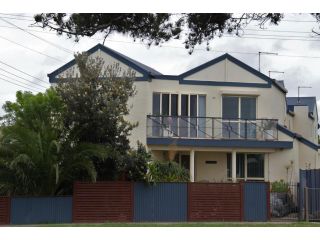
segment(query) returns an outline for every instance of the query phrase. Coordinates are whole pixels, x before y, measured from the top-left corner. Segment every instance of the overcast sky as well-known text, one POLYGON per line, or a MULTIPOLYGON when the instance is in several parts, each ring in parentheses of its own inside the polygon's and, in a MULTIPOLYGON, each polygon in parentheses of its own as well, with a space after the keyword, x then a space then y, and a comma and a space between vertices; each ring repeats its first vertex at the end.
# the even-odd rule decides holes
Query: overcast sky
MULTIPOLYGON (((285 85, 288 90, 288 96, 297 96, 297 86, 311 86, 311 89, 301 89, 301 96, 316 96, 320 108, 320 38, 311 33, 312 29, 318 30, 318 25, 310 15, 287 14, 285 21, 281 22, 279 26, 272 26, 266 25, 266 30, 261 30, 256 24, 252 24, 246 28, 243 37, 239 37, 226 35, 211 42, 211 51, 205 51, 203 46, 199 46, 191 56, 179 41, 170 41, 161 47, 153 46, 149 48, 139 42, 134 43, 132 39, 119 35, 112 36, 106 41, 105 45, 128 56, 154 68, 164 74, 179 74, 194 67, 221 55, 227 52, 258 70, 258 52, 275 52, 279 56, 265 55, 261 56, 261 71, 267 75, 269 71, 279 71, 285 73, 272 73, 271 77, 280 80, 285 80, 285 85), (306 57, 293 57, 295 56, 308 56, 306 57)), ((36 88, 43 91, 49 86, 47 74, 53 71, 73 58, 72 52, 86 51, 98 43, 102 43, 101 36, 95 36, 91 38, 83 38, 77 43, 72 39, 32 26, 32 13, 15 15, 24 15, 17 17, 7 14, 0 14, 0 41, 1 45, 0 52, 0 106, 6 101, 14 101, 16 90, 29 90, 23 87, 15 85, 5 81, 10 81, 28 88, 36 88), (9 24, 9 22, 29 31, 33 34, 59 46, 56 47, 9 24), (8 64, 37 78, 30 77, 3 64, 8 64), (37 83, 32 85, 29 81, 37 83)), ((2 108, 0 114, 4 114, 2 108)))

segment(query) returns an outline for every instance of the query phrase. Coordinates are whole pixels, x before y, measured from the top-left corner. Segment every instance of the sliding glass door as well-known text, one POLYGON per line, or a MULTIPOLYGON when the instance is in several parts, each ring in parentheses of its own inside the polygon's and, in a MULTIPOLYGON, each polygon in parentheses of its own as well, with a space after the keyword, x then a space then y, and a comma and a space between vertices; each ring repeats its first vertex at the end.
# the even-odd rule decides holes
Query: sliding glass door
POLYGON ((180 137, 188 137, 192 138, 205 137, 206 135, 205 129, 206 105, 206 95, 182 94, 181 97, 181 117, 179 126, 181 131, 180 132, 180 137))
POLYGON ((152 106, 153 106, 152 112, 153 116, 152 118, 153 122, 152 126, 152 135, 161 137, 162 136, 178 136, 178 94, 160 93, 153 93, 153 102, 152 106))
POLYGON ((206 125, 206 119, 205 121, 206 113, 206 95, 188 94, 182 94, 179 96, 178 94, 162 93, 153 93, 153 107, 152 112, 153 116, 152 118, 153 122, 152 133, 153 136, 159 136, 188 137, 194 138, 199 137, 206 137, 206 125), (180 110, 180 116, 178 115, 180 110))
POLYGON ((252 139, 256 138, 256 97, 238 96, 222 96, 222 134, 223 138, 252 138, 252 139))

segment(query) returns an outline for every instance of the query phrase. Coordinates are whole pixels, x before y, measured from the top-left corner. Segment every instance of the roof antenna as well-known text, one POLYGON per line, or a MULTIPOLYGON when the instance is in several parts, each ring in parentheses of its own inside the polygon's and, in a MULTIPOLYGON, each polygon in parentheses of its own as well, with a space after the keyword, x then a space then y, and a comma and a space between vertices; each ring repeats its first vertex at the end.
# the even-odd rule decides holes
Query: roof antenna
POLYGON ((261 72, 261 66, 260 62, 261 64, 261 59, 260 59, 262 54, 267 55, 278 55, 278 53, 268 52, 259 52, 261 51, 258 52, 259 58, 259 72, 261 72))
POLYGON ((298 98, 297 102, 300 103, 300 88, 313 88, 310 86, 298 86, 298 98))

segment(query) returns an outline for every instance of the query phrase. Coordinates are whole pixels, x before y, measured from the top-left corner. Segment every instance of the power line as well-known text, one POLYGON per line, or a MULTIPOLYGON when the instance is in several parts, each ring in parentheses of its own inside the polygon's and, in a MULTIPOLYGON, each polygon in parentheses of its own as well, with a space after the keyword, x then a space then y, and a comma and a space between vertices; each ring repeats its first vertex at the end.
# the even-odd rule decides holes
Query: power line
POLYGON ((3 18, 15 20, 26 21, 31 22, 35 22, 35 20, 33 19, 34 20, 21 18, 15 17, 9 17, 3 16, 3 18))
POLYGON ((310 23, 314 22, 315 23, 319 21, 313 20, 296 20, 284 19, 280 21, 289 22, 296 22, 301 23, 312 22, 310 23))
MULTIPOLYGON (((265 32, 279 32, 294 33, 298 33, 309 34, 313 32, 307 31, 309 32, 305 31, 301 31, 289 30, 278 30, 262 29, 257 29, 245 28, 243 29, 244 33, 246 31, 250 31, 265 32)), ((2 27, 1 25, 0 27, 2 27)))
POLYGON ((0 60, 0 63, 13 69, 28 76, 38 80, 47 84, 48 84, 48 82, 41 79, 37 77, 31 75, 21 70, 6 63, 0 60))
POLYGON ((0 80, 2 80, 6 82, 10 83, 17 86, 22 87, 29 90, 36 92, 39 92, 35 90, 28 87, 26 87, 22 85, 18 84, 14 82, 12 82, 8 80, 4 79, 0 77, 0 80))
POLYGON ((247 39, 254 39, 271 40, 283 40, 288 41, 286 40, 291 41, 303 41, 316 42, 320 42, 320 38, 319 40, 312 39, 294 38, 282 38, 266 37, 256 37, 252 36, 254 37, 248 36, 250 37, 240 36, 231 36, 225 35, 222 37, 233 38, 237 38, 242 39, 240 38, 247 39))
MULTIPOLYGON (((295 33, 308 34, 312 34, 312 32, 293 31, 277 30, 273 30, 255 29, 243 29, 244 33, 244 35, 250 35, 261 36, 282 37, 289 37, 304 38, 308 38, 313 39, 316 37, 312 36, 304 36, 278 35, 273 35, 260 34, 246 33, 246 31, 265 32, 284 33, 295 33)), ((34 32, 46 34, 52 34, 57 35, 57 33, 53 32, 48 32, 31 29, 28 29, 19 27, 19 29, 23 30, 27 32, 34 32)), ((5 28, 16 29, 15 27, 5 26, 0 26, 0 28, 5 28)), ((91 37, 91 39, 101 41, 102 39, 95 38, 91 37)), ((63 47, 59 45, 57 45, 60 47, 63 47)), ((70 51, 72 50, 68 49, 66 49, 70 51)), ((239 36, 234 36, 237 37, 239 36)))
POLYGON ((0 13, 0 15, 10 16, 22 18, 33 19, 35 18, 33 16, 29 16, 18 14, 12 14, 4 13, 0 13))
POLYGON ((12 43, 22 47, 29 50, 37 53, 50 58, 60 62, 64 62, 62 60, 51 56, 36 50, 23 45, 23 44, 18 43, 7 38, 2 36, 0 36, 0 38, 12 43))
MULTIPOLYGON (((312 34, 312 32, 310 31, 303 31, 285 30, 278 30, 260 29, 256 29, 246 28, 244 29, 243 30, 244 34, 247 34, 244 32, 248 31, 261 32, 265 32, 284 33, 295 33, 308 34, 312 34)), ((35 32, 45 34, 57 35, 57 33, 52 31, 50 32, 38 30, 33 29, 21 28, 20 26, 20 28, 29 32, 35 32)), ((0 25, 0 28, 6 28, 13 29, 17 30, 17 28, 15 27, 0 25)), ((92 39, 101 41, 102 39, 95 38, 93 37, 89 37, 92 39)), ((274 35, 277 36, 289 37, 290 36, 284 35, 274 35)), ((297 37, 306 37, 304 36, 294 36, 297 37)), ((260 35, 263 36, 265 35, 260 35)))
MULTIPOLYGON (((256 29, 255 29, 245 29, 247 28, 243 29, 244 33, 243 36, 247 35, 248 36, 259 36, 264 37, 262 36, 279 37, 284 37, 288 38, 292 37, 297 38, 302 38, 297 40, 311 39, 315 40, 316 37, 319 37, 317 36, 304 36, 278 35, 274 35, 258 34, 246 33, 246 31, 266 32, 283 33, 295 33, 308 34, 312 34, 312 32, 295 31, 277 30, 256 29)), ((21 28, 19 26, 19 29, 24 30, 27 32, 36 32, 46 34, 52 34, 57 35, 57 33, 53 32, 48 32, 35 30, 31 29, 21 28)), ((5 26, 0 26, 0 28, 5 28, 16 29, 15 27, 5 26)), ((91 37, 91 39, 101 41, 103 40, 101 39, 91 37)), ((240 36, 232 36, 235 37, 242 37, 240 36)), ((72 50, 68 49, 66 50, 70 51, 72 50)), ((57 45, 60 47, 63 47, 59 45, 57 45)), ((288 39, 283 39, 286 40, 288 39)))
POLYGON ((18 82, 34 89, 36 89, 41 91, 44 89, 41 89, 36 86, 32 86, 29 84, 23 82, 17 79, 11 77, 4 74, 0 73, 0 75, 16 82, 18 82))
POLYGON ((0 70, 5 72, 13 76, 17 77, 26 81, 30 83, 38 86, 43 88, 47 88, 43 86, 31 81, 27 79, 17 75, 6 70, 0 67, 0 70))
POLYGON ((320 40, 320 36, 305 36, 289 35, 282 35, 266 34, 261 34, 249 33, 245 33, 242 35, 238 37, 247 36, 251 36, 268 37, 278 37, 283 38, 281 37, 290 38, 301 38, 301 40, 307 39, 320 40))
MULTIPOLYGON (((258 52, 244 52, 236 51, 220 50, 212 49, 214 50, 209 50, 209 52, 215 52, 228 53, 241 54, 258 55, 258 52)), ((294 55, 278 54, 277 56, 283 57, 302 58, 309 58, 320 59, 320 56, 316 56, 298 55, 294 55)), ((106 42, 113 42, 131 44, 135 44, 144 45, 144 43, 137 42, 133 42, 114 40, 108 40, 107 38, 106 42)), ((161 46, 161 48, 169 48, 186 49, 183 47, 173 46, 167 45, 163 45, 165 46, 161 46)), ((208 50, 206 49, 195 48, 194 51, 204 51, 208 52, 208 50)))
POLYGON ((59 49, 68 53, 74 54, 73 53, 73 51, 69 49, 63 47, 57 44, 51 42, 32 33, 31 33, 28 31, 8 21, 4 19, 2 18, 4 17, 0 17, 0 19, 8 24, 13 26, 22 31, 23 31, 28 34, 49 44, 59 49))
MULTIPOLYGON (((305 41, 318 41, 320 42, 319 40, 311 39, 297 39, 277 38, 270 38, 272 37, 265 38, 261 35, 256 34, 254 38, 254 34, 245 34, 250 36, 246 37, 230 36, 225 36, 223 37, 240 38, 256 39, 269 40, 284 40, 305 41), (257 36, 261 36, 262 37, 257 37, 257 36)), ((316 56, 296 55, 288 55, 280 54, 277 56, 285 57, 289 57, 296 58, 294 57, 301 58, 307 58, 316 59, 320 58, 320 57, 316 56)), ((131 44, 136 44, 143 45, 145 44, 137 42, 133 42, 114 40, 110 40, 108 39, 105 41, 109 42, 113 42, 131 44)), ((253 54, 257 55, 257 53, 240 52, 230 51, 225 51, 213 50, 216 52, 226 52, 238 54, 253 54)), ((169 48, 178 48, 185 49, 184 47, 166 46, 162 46, 160 47, 169 48)), ((30 31, 34 31, 42 33, 52 34, 56 33, 38 31, 34 30, 28 30, 30 31)), ((273 31, 276 32, 292 32, 301 33, 297 31, 273 31)), ((91 37, 91 39, 99 41, 102 41, 102 39, 96 38, 91 37)), ((196 48, 193 50, 197 51, 201 50, 208 51, 205 49, 200 49, 196 48)), ((11 28, 8 26, 0 26, 1 27, 6 27, 11 28)), ((250 31, 254 29, 244 29, 250 31)), ((259 31, 266 31, 264 30, 256 30, 259 31)), ((303 36, 296 36, 301 38, 303 36)), ((308 32, 300 32, 302 33, 306 33, 308 32)), ((42 81, 44 80, 39 79, 42 81)), ((60 58, 59 61, 61 61, 60 58)))

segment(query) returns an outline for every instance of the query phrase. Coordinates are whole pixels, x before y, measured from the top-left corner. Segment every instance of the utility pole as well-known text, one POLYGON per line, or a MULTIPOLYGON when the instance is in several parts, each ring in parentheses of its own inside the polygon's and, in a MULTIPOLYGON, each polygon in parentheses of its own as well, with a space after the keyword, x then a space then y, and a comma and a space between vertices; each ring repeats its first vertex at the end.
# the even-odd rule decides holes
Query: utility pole
POLYGON ((298 86, 298 101, 296 102, 300 103, 300 88, 313 88, 310 86, 298 86))
POLYGON ((278 55, 278 53, 268 52, 259 52, 261 51, 258 52, 259 58, 259 72, 261 72, 261 55, 278 55))

